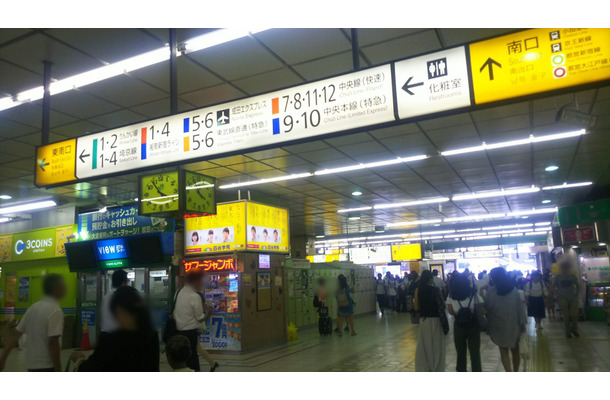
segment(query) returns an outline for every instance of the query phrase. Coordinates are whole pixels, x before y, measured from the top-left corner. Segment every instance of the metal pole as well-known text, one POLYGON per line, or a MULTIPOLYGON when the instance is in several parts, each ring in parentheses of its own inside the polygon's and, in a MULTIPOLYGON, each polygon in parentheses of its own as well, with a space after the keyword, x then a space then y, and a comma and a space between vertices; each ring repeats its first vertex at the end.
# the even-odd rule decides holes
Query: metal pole
POLYGON ((351 28, 351 40, 352 48, 353 66, 354 70, 359 70, 360 68, 360 58, 359 51, 358 36, 358 32, 357 28, 351 28))
POLYGON ((42 105, 42 119, 41 140, 41 144, 45 145, 49 144, 50 124, 50 92, 51 74, 52 62, 45 60, 43 62, 44 69, 43 74, 43 85, 44 91, 42 105))
POLYGON ((170 57, 170 65, 169 63, 170 71, 170 113, 175 115, 178 111, 178 99, 177 76, 177 66, 176 62, 177 58, 177 45, 176 28, 170 28, 169 31, 170 57))

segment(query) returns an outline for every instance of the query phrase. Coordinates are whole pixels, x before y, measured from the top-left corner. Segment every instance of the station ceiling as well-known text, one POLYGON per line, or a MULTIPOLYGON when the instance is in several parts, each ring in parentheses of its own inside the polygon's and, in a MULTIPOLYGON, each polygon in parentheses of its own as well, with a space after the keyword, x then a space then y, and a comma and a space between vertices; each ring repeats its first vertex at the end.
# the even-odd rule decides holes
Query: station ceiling
MULTIPOLYGON (((574 130, 571 126, 556 122, 557 110, 566 105, 598 116, 597 126, 582 137, 450 157, 435 156, 416 162, 255 186, 249 190, 252 200, 290 207, 292 234, 342 234, 373 230, 375 226, 407 220, 450 217, 529 210, 535 208, 573 204, 610 185, 609 161, 610 145, 610 86, 488 108, 301 144, 189 164, 184 167, 217 177, 224 184, 376 161, 421 154, 434 155, 440 151, 495 142, 574 130), (336 210, 341 209, 506 188, 556 185, 565 182, 594 181, 594 186, 525 195, 443 203, 443 208, 433 205, 362 212, 360 220, 350 221, 336 210), (552 163, 560 169, 549 173, 543 169, 552 163), (364 193, 359 198, 350 194, 357 190, 364 193), (551 200, 551 204, 541 205, 543 199, 551 200)), ((349 29, 273 29, 178 58, 179 110, 183 111, 301 83, 353 70, 349 29)), ((53 61, 53 79, 60 79, 163 46, 169 38, 167 29, 1 29, 0 34, 0 97, 42 85, 42 59, 53 61)), ((51 97, 51 142, 53 142, 169 114, 169 65, 163 63, 51 97)), ((0 112, 0 192, 12 195, 14 200, 50 194, 83 207, 93 206, 101 200, 108 204, 137 198, 137 174, 133 174, 50 189, 37 189, 34 185, 35 146, 40 144, 41 100, 0 112)), ((511 29, 360 29, 359 36, 361 63, 364 67, 515 31, 511 29)), ((204 29, 178 29, 178 42, 211 31, 204 29)), ((237 189, 219 191, 222 201, 237 200, 237 189)), ((248 188, 242 188, 241 195, 245 199, 248 188)))

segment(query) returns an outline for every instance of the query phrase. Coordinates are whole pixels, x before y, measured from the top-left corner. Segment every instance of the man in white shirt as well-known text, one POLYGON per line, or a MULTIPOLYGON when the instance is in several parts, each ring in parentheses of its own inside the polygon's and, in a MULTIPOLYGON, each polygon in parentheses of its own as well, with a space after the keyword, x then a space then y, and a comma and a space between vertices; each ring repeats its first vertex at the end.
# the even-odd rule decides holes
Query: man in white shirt
POLYGON ((176 322, 178 333, 188 338, 191 348, 191 355, 187 362, 189 368, 199 372, 200 368, 198 353, 199 339, 199 330, 205 318, 203 307, 202 300, 198 292, 202 290, 203 284, 203 275, 199 273, 187 273, 185 277, 185 285, 177 293, 175 306, 173 315, 176 322))
POLYGON ((119 269, 112 274, 112 290, 107 293, 102 300, 101 313, 101 329, 100 340, 104 340, 107 335, 118 329, 118 325, 110 309, 110 303, 114 294, 119 287, 128 285, 129 281, 127 273, 123 270, 119 269))
POLYGON ((434 286, 438 288, 443 296, 443 298, 447 298, 446 285, 446 283, 438 276, 440 272, 436 269, 432 271, 433 279, 434 286))
POLYGON ((61 348, 61 336, 63 332, 64 315, 59 303, 66 293, 66 287, 62 276, 58 274, 49 274, 44 277, 43 284, 44 297, 29 308, 16 328, 17 332, 10 340, 0 356, 0 372, 4 369, 5 362, 11 351, 17 344, 22 334, 26 333, 26 366, 29 372, 61 372, 60 352, 61 348))

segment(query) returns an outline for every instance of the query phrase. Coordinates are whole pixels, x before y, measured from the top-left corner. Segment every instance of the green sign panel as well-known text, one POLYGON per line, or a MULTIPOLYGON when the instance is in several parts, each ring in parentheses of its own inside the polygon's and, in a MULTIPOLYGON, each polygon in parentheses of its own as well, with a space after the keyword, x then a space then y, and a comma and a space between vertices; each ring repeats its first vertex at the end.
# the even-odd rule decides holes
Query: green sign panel
POLYGON ((605 199, 597 201, 579 204, 572 206, 558 208, 558 217, 560 226, 569 226, 578 224, 589 223, 603 220, 610 219, 610 199, 605 199))
POLYGON ((130 265, 129 260, 125 259, 117 259, 119 260, 115 260, 101 261, 100 264, 101 268, 104 269, 124 268, 128 268, 130 265))
POLYGON ((62 257, 66 255, 65 246, 69 236, 73 234, 73 225, 62 226, 22 232, 0 236, 0 262, 11 262, 44 259, 58 257, 62 257))

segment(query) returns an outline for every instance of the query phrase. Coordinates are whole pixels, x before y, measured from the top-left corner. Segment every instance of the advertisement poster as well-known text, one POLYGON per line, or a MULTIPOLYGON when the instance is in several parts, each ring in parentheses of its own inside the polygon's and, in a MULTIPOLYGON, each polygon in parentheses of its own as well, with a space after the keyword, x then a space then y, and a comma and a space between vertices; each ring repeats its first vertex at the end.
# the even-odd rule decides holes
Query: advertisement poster
POLYGON ((267 272, 263 273, 257 273, 257 310, 262 311, 271 309, 271 274, 267 272))
POLYGON ((5 308, 14 308, 16 304, 17 296, 17 277, 14 275, 7 275, 6 278, 5 308))
POLYGON ((2 235, 4 236, 0 236, 0 262, 6 262, 10 261, 11 256, 12 240, 12 235, 2 235))
POLYGON ((20 279, 19 277, 19 282, 18 301, 21 302, 28 302, 29 300, 30 286, 30 278, 28 277, 21 277, 20 279))
POLYGON ((252 275, 250 274, 243 274, 242 277, 242 285, 247 286, 251 286, 252 279, 252 275))
POLYGON ((271 251, 281 253, 287 253, 289 250, 289 232, 288 228, 289 224, 288 215, 288 211, 285 209, 249 202, 247 204, 247 249, 271 251))
POLYGON ((224 350, 241 351, 241 318, 240 313, 215 313, 206 321, 207 329, 200 332, 200 342, 203 349, 210 350, 224 350))
POLYGON ((187 254, 197 254, 215 252, 225 252, 245 249, 245 217, 246 207, 244 202, 236 202, 217 205, 217 215, 189 218, 185 219, 185 245, 187 254))
POLYGON ((55 256, 58 257, 65 256, 66 254, 65 245, 68 241, 68 237, 72 235, 73 231, 73 226, 67 226, 65 227, 60 227, 56 228, 56 232, 55 237, 56 237, 55 246, 55 256))

